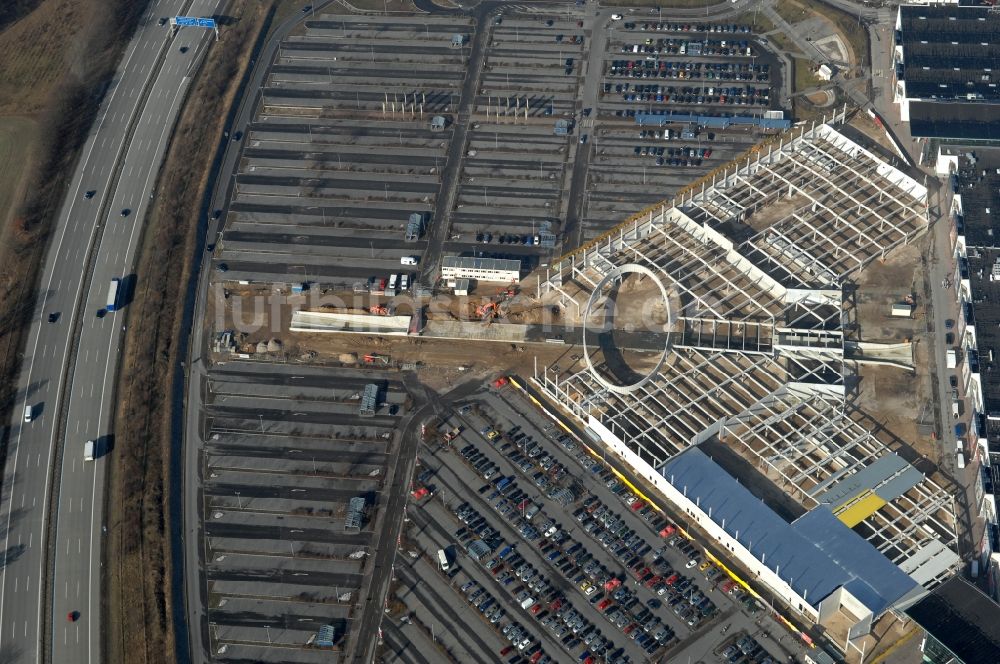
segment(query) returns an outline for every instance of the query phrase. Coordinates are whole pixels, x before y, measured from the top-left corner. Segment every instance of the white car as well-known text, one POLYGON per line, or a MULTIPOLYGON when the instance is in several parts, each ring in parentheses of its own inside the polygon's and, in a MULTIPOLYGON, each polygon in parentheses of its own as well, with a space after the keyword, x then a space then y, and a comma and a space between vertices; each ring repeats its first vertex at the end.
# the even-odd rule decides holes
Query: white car
POLYGON ((612 14, 611 17, 612 20, 617 21, 622 20, 623 16, 620 14, 612 14))
POLYGON ((697 559, 690 559, 685 566, 686 569, 690 569, 696 566, 698 563, 697 559))

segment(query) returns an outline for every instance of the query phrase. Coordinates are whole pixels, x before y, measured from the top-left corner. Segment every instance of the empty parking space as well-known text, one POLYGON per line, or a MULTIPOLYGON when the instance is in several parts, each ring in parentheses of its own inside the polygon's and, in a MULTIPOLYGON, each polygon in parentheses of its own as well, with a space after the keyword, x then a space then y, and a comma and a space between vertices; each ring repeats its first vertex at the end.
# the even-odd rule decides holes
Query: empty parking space
POLYGON ((471 23, 458 19, 398 17, 389 20, 321 15, 284 41, 268 73, 254 122, 232 136, 244 143, 224 233, 214 265, 226 278, 278 282, 321 282, 335 288, 348 288, 377 274, 400 272, 403 257, 412 257, 416 266, 425 250, 453 130, 453 121, 467 67, 468 47, 453 43, 456 35, 468 41, 471 23), (415 233, 407 233, 412 215, 420 219, 415 233))
POLYGON ((220 661, 323 662, 338 661, 365 609, 372 578, 371 558, 379 545, 386 494, 385 482, 394 465, 400 437, 393 435, 400 417, 387 415, 392 401, 404 402, 405 392, 401 383, 345 372, 343 376, 310 368, 233 362, 217 366, 207 377, 201 423, 203 442, 201 458, 204 580, 212 651, 220 661), (361 392, 368 383, 377 385, 379 396, 373 417, 359 415, 361 392))

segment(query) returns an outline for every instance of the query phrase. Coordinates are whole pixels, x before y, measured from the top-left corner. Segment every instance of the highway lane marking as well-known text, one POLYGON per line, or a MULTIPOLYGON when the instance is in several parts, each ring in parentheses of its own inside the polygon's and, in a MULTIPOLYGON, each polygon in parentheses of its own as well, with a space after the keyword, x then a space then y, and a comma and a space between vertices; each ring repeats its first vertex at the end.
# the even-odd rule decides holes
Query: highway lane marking
MULTIPOLYGON (((88 609, 92 615, 97 615, 94 608, 95 596, 93 589, 94 533, 97 503, 96 496, 97 477, 98 473, 94 471, 92 487, 90 544, 88 554, 88 609)), ((111 346, 118 332, 117 328, 109 337, 108 348, 98 416, 98 424, 103 419, 104 413, 107 383, 110 364, 114 356, 111 351, 111 346)), ((131 231, 126 256, 130 253, 136 238, 136 230, 139 224, 134 222, 131 231)), ((171 110, 177 102, 184 87, 184 79, 171 104, 171 110)), ((92 661, 92 639, 88 639, 88 661, 92 661)), ((168 127, 164 127, 158 143, 163 141, 168 127)), ((155 169, 151 169, 143 191, 148 189, 148 178, 152 176, 155 169)), ((116 265, 120 254, 115 254, 116 265)), ((69 542, 67 542, 67 556, 69 552, 69 542)), ((130 146, 127 152, 132 152, 130 146)), ((105 263, 108 257, 105 253, 105 263)), ((92 620, 91 625, 97 624, 92 620)), ((87 425, 89 431, 90 421, 87 425)))

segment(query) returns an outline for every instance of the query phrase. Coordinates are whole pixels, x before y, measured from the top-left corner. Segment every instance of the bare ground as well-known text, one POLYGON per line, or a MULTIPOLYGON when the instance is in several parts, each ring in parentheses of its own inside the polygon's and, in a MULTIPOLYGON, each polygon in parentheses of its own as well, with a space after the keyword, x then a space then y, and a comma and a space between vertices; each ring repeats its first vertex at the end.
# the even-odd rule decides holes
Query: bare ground
POLYGON ((935 442, 930 434, 934 422, 928 354, 931 350, 926 338, 926 310, 921 296, 923 279, 920 255, 926 244, 926 236, 897 250, 884 262, 875 261, 860 274, 856 296, 858 320, 860 324, 860 340, 882 343, 913 342, 914 372, 891 367, 861 366, 856 405, 868 415, 866 427, 885 429, 880 436, 894 448, 904 447, 937 463, 938 454, 935 442), (911 319, 889 316, 892 303, 901 301, 907 293, 915 296, 915 309, 911 319))

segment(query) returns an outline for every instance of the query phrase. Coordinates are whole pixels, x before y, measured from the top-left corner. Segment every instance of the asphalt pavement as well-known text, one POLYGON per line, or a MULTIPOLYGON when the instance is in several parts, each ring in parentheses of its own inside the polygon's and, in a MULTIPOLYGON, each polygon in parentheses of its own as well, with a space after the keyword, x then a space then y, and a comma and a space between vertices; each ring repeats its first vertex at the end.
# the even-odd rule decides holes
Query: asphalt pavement
POLYGON ((83 445, 93 439, 107 451, 112 411, 110 397, 116 372, 123 315, 115 312, 98 318, 97 311, 106 307, 111 277, 124 278, 130 271, 151 188, 192 67, 208 42, 204 32, 187 31, 171 37, 169 26, 158 26, 158 18, 185 13, 212 15, 217 0, 158 0, 143 17, 99 111, 55 225, 53 244, 47 254, 18 388, 11 441, 5 467, 0 519, 5 519, 6 562, 0 582, 0 657, 7 662, 39 662, 46 656, 56 662, 100 662, 100 566, 104 472, 104 459, 84 462, 83 445), (24 407, 32 405, 33 421, 23 421, 24 407), (47 633, 51 638, 48 654, 42 646, 47 633), (59 314, 55 322, 48 322, 51 313, 59 314))

